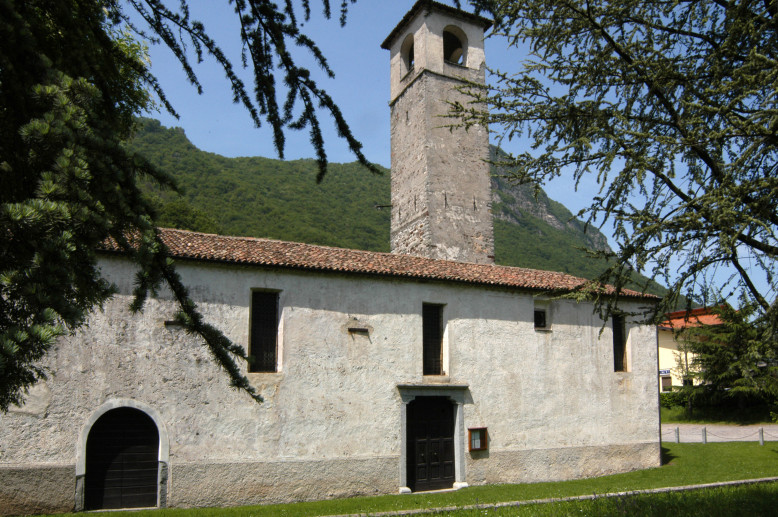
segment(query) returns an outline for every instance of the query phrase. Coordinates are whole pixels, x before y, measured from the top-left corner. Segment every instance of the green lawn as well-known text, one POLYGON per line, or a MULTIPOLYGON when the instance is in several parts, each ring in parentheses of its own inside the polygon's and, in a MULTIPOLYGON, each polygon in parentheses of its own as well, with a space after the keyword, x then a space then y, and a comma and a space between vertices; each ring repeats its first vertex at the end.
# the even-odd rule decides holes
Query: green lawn
MULTIPOLYGON (((242 517, 326 515, 356 513, 371 513, 403 509, 444 507, 596 494, 654 488, 778 476, 778 442, 767 442, 764 447, 750 441, 706 444, 670 443, 663 445, 663 467, 603 477, 561 482, 514 485, 496 485, 473 487, 452 492, 381 496, 277 505, 257 506, 223 509, 219 508, 183 510, 175 509, 111 513, 112 517, 128 516, 133 517, 172 517, 185 516, 200 517, 217 516, 242 517)), ((650 497, 665 501, 661 505, 673 505, 673 496, 657 496, 650 497)), ((775 497, 777 490, 773 487, 765 489, 775 497)), ((583 514, 598 515, 599 511, 587 510, 583 514)), ((602 503, 592 503, 598 509, 600 504, 633 504, 629 503, 602 503)), ((628 516, 634 512, 621 513, 628 516)), ((461 515, 476 515, 472 512, 461 515)), ((776 504, 776 497, 771 500, 776 504)))

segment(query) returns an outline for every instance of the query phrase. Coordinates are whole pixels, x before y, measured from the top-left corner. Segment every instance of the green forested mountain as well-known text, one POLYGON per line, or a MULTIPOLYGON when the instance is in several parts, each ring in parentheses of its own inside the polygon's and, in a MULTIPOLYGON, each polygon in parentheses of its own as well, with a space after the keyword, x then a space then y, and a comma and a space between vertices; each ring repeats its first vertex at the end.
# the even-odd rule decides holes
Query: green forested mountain
POLYGON ((388 251, 389 211, 374 209, 375 205, 389 204, 389 175, 375 176, 356 164, 332 164, 329 172, 321 184, 316 184, 317 165, 314 160, 284 161, 258 157, 228 158, 199 150, 187 139, 182 128, 164 128, 157 120, 144 119, 142 127, 130 145, 175 178, 182 194, 181 198, 171 193, 149 192, 158 199, 161 210, 160 225, 223 234, 262 237, 351 248, 388 251))
MULTIPOLYGON (((196 149, 180 128, 165 128, 156 120, 144 119, 140 130, 129 145, 174 177, 181 189, 181 196, 148 188, 149 195, 155 199, 160 211, 159 225, 222 234, 262 237, 376 251, 389 251, 390 209, 377 207, 390 204, 390 179, 388 170, 381 176, 372 175, 357 164, 330 164, 330 170, 321 184, 315 182, 317 167, 314 160, 283 161, 265 158, 228 158, 196 149)), ((583 223, 573 219, 571 213, 561 204, 549 199, 543 191, 535 201, 531 187, 512 185, 497 174, 492 181, 496 262, 500 264, 559 271, 590 278, 597 274, 600 266, 577 247, 607 248, 605 237, 592 227, 585 231, 583 223)))

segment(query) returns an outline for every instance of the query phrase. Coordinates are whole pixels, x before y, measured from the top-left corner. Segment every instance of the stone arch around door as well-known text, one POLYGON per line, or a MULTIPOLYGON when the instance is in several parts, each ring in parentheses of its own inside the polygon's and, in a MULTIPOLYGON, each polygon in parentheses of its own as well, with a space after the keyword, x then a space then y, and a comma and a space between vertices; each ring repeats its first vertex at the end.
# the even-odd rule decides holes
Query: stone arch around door
POLYGON ((156 503, 151 506, 166 507, 167 499, 167 488, 169 453, 169 440, 167 431, 160 415, 156 410, 144 403, 130 399, 112 399, 106 402, 90 415, 80 432, 77 444, 75 502, 74 507, 75 511, 83 511, 87 502, 86 494, 87 454, 87 445, 91 434, 99 420, 103 423, 96 428, 96 432, 101 433, 105 423, 109 424, 113 421, 120 421, 127 418, 138 423, 141 432, 145 429, 151 433, 151 424, 156 427, 157 441, 156 451, 157 467, 157 484, 156 503), (123 416, 116 412, 106 415, 115 410, 122 410, 123 416))
POLYGON ((451 438, 453 448, 454 476, 450 486, 456 489, 468 486, 465 475, 465 440, 463 407, 468 389, 468 385, 432 385, 421 384, 417 385, 397 385, 402 401, 400 415, 400 425, 401 449, 399 470, 400 488, 400 493, 411 493, 414 475, 409 472, 413 464, 414 445, 409 442, 409 426, 413 424, 408 418, 413 416, 409 410, 409 406, 417 397, 422 398, 428 403, 435 405, 434 398, 441 404, 448 403, 452 405, 453 415, 453 431, 451 438))

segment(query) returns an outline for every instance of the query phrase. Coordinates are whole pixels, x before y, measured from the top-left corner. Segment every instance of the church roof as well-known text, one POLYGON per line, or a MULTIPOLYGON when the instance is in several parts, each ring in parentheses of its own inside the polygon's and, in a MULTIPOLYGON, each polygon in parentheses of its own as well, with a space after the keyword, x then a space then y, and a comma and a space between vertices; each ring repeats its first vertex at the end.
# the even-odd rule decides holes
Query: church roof
MULTIPOLYGON (((347 249, 260 238, 226 236, 171 229, 160 229, 160 234, 172 257, 177 258, 217 263, 285 268, 302 270, 374 275, 403 278, 422 279, 535 290, 572 290, 584 284, 588 280, 563 273, 524 268, 494 265, 467 263, 397 254, 347 249)), ((654 296, 630 290, 622 290, 621 296, 633 298, 654 298, 654 296)), ((105 251, 120 251, 116 243, 106 243, 105 251)))
POLYGON ((416 15, 422 8, 428 11, 434 9, 443 12, 452 16, 467 20, 482 26, 485 32, 491 26, 493 22, 486 18, 431 0, 418 0, 404 16, 398 24, 385 39, 381 46, 384 49, 390 49, 393 41, 405 27, 416 15))

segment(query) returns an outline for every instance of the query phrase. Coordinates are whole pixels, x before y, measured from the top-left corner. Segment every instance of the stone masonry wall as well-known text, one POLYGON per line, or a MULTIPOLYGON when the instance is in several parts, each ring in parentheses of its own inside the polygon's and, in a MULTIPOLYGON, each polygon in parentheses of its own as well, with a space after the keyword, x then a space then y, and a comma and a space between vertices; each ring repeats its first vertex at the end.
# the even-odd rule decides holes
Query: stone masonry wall
POLYGON ((391 72, 392 223, 391 230, 391 248, 393 252, 466 262, 494 263, 494 249, 492 224, 488 134, 485 128, 477 126, 467 129, 445 127, 457 122, 446 117, 450 108, 449 102, 469 103, 469 96, 457 90, 467 81, 483 84, 485 71, 483 56, 483 29, 463 23, 460 28, 466 35, 465 63, 460 66, 443 61, 442 33, 447 26, 461 22, 433 13, 418 17, 408 26, 407 34, 413 34, 416 62, 412 70, 405 70, 400 44, 407 36, 401 35, 392 47, 391 72))
POLYGON ((452 122, 442 116, 449 110, 446 101, 466 101, 465 96, 454 89, 462 84, 459 80, 424 71, 392 106, 392 220, 391 243, 393 252, 466 262, 493 263, 494 250, 491 207, 491 191, 488 160, 488 136, 486 130, 481 127, 451 129, 443 126, 452 122))

